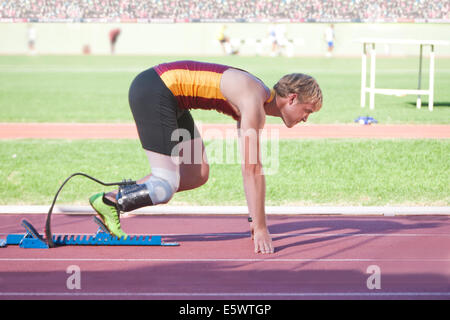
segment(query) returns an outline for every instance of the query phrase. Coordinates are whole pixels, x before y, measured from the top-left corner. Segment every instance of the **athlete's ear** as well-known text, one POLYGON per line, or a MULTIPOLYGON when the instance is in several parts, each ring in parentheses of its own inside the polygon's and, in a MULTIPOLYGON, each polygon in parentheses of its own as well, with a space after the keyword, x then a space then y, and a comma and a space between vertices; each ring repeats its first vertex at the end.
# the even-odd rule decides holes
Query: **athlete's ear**
POLYGON ((295 104, 297 101, 298 94, 296 93, 290 93, 289 95, 288 93, 288 98, 289 104, 295 104))

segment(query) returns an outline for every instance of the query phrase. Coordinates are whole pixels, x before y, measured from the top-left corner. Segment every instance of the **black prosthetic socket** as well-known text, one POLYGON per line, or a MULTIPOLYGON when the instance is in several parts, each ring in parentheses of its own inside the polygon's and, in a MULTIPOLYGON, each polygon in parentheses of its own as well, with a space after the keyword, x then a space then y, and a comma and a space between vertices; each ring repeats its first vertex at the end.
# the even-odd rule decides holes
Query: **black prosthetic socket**
POLYGON ((130 185, 121 186, 117 195, 117 203, 116 205, 119 210, 123 212, 128 212, 140 208, 147 206, 154 205, 150 197, 149 192, 145 184, 132 184, 130 185))
POLYGON ((103 197, 102 199, 105 204, 112 206, 117 207, 116 203, 107 198, 105 193, 104 192, 103 197))

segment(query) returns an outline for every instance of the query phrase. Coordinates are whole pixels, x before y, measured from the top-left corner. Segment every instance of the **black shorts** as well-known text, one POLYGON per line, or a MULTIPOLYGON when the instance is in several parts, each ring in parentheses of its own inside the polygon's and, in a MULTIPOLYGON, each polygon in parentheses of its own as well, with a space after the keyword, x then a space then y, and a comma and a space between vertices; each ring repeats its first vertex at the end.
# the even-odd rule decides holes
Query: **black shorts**
POLYGON ((171 155, 174 149, 179 142, 189 140, 200 136, 195 126, 194 121, 189 111, 178 107, 178 103, 175 97, 167 87, 153 68, 150 68, 137 75, 130 86, 129 93, 129 104, 136 124, 139 137, 143 148, 147 150, 167 155, 171 155), (186 129, 188 132, 181 133, 180 139, 172 139, 172 135, 176 129, 186 129))

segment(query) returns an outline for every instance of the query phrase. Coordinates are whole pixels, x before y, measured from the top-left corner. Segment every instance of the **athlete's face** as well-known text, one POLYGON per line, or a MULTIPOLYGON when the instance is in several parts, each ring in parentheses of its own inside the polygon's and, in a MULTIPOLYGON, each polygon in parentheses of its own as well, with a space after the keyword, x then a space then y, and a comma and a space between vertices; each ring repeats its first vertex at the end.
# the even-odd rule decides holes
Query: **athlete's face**
POLYGON ((314 108, 313 104, 309 104, 301 103, 297 100, 297 94, 290 94, 287 98, 286 102, 280 110, 281 112, 281 117, 288 128, 290 128, 297 124, 301 122, 306 122, 310 114, 314 112, 314 108))

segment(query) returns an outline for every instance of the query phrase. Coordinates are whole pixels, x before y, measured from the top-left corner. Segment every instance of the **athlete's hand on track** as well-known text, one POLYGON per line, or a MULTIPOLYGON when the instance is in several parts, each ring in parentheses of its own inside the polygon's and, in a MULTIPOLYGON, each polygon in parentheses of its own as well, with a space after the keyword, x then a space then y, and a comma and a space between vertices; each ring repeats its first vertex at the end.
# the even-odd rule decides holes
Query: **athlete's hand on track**
POLYGON ((267 254, 274 253, 274 248, 273 246, 271 237, 267 229, 267 228, 258 229, 254 228, 251 228, 252 232, 252 238, 254 242, 255 253, 260 253, 267 254))

